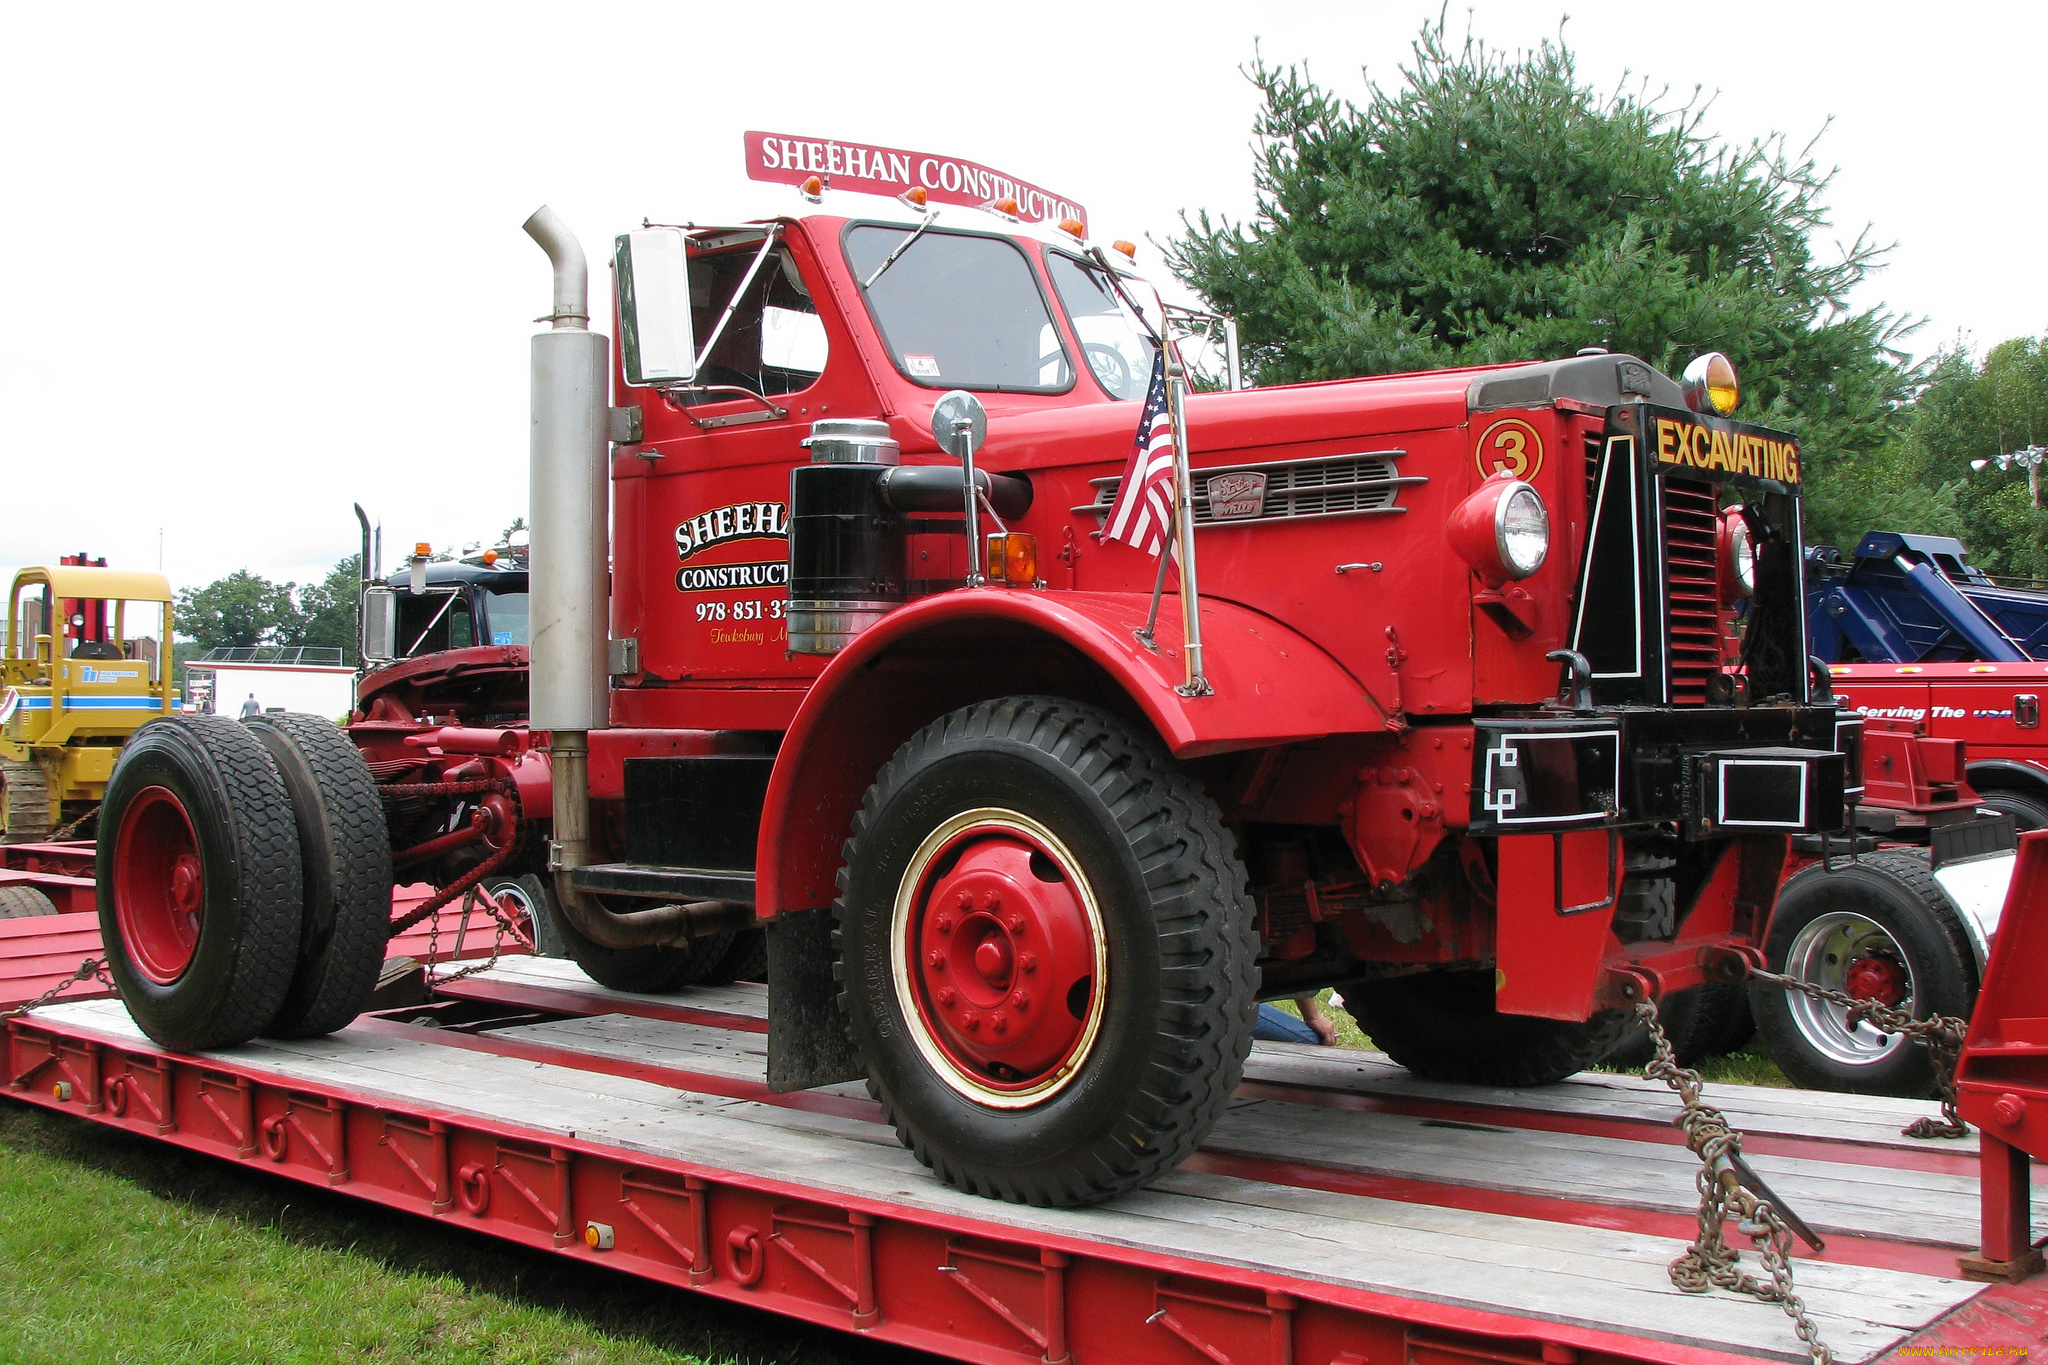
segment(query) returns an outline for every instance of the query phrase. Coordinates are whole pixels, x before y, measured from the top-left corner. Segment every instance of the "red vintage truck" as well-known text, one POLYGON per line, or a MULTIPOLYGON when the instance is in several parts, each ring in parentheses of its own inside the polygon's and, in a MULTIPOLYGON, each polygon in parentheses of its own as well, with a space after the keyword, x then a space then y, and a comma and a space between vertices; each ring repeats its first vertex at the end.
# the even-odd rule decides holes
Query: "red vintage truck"
POLYGON ((137 1022, 174 1048, 335 1029, 360 1005, 386 930, 392 866, 456 895, 489 876, 534 877, 574 959, 604 985, 661 990, 689 980, 743 928, 767 927, 769 1082, 784 1091, 864 1076, 902 1139, 940 1177, 972 1192, 1041 1204, 1089 1204, 1142 1184, 1189 1153, 1237 1087, 1256 1002, 1337 983, 1375 1043, 1424 1076, 1502 1084, 1545 1083, 1599 1059, 1637 1001, 1741 977, 1757 961, 1792 838, 1841 828, 1861 723, 1839 715, 1805 648, 1796 439, 1734 421, 1734 372, 1704 356, 1682 384, 1623 354, 1187 396, 1179 568, 1103 535, 1161 343, 1178 366, 1165 308, 1120 254, 1088 246, 1079 223, 1024 225, 1013 202, 964 212, 885 208, 623 233, 613 255, 619 346, 589 330, 584 253, 546 209, 526 225, 555 265, 552 328, 533 339, 531 662, 489 646, 402 664, 367 688, 348 734, 287 717, 248 727, 211 717, 153 723, 129 747, 109 792, 97 880, 112 971, 137 1022), (1721 658, 1720 613, 1750 599, 1739 658, 1721 658))

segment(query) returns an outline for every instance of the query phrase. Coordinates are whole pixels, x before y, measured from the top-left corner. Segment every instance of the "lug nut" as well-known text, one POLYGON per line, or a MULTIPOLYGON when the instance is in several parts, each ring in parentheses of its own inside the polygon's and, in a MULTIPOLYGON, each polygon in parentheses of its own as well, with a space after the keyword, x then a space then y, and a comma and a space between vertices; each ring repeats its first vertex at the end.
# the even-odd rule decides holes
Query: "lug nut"
POLYGON ((1029 997, 1020 990, 1012 993, 1009 999, 1009 1004, 1021 1013, 1028 1009, 1030 1002, 1029 997))
POLYGON ((957 993, 949 986, 940 988, 937 992, 937 998, 942 1006, 949 1007, 953 1005, 957 998, 957 993))
POLYGON ((991 911, 998 909, 1001 903, 999 895, 994 891, 989 891, 985 897, 985 908, 991 911))
POLYGON ((1012 934, 1020 935, 1025 931, 1026 921, 1021 915, 1014 915, 1007 921, 1007 926, 1012 934))
POLYGON ((1029 952, 1019 953, 1017 960, 1018 965, 1022 971, 1027 973, 1035 971, 1037 964, 1035 954, 1029 952))
POLYGON ((943 951, 935 949, 928 954, 928 963, 933 970, 944 970, 946 966, 946 956, 943 951))
POLYGON ((934 927, 937 932, 943 934, 948 933, 953 929, 954 921, 950 915, 942 913, 934 921, 934 927))
POLYGON ((981 1022, 979 1017, 971 1011, 963 1014, 961 1018, 961 1024, 964 1029, 970 1032, 978 1031, 981 1022))
POLYGON ((991 1015, 991 1025, 994 1032, 1001 1033, 1007 1031, 1008 1021, 1006 1015, 999 1011, 991 1015))
POLYGON ((958 895, 956 903, 958 908, 964 911, 972 909, 973 903, 971 894, 963 889, 958 895))

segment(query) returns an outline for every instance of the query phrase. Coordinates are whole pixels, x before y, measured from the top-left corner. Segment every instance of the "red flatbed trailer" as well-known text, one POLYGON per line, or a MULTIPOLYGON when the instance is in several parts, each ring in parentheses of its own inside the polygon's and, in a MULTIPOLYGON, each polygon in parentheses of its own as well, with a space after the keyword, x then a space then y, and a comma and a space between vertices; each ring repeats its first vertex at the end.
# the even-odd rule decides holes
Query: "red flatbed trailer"
MULTIPOLYGON (((1657 1082, 1595 1073, 1527 1091, 1458 1086, 1416 1079, 1375 1053, 1260 1043, 1232 1108, 1192 1159, 1148 1188, 1096 1209, 1039 1209, 978 1199, 941 1185, 902 1148, 858 1084, 773 1095, 765 1083, 766 992, 748 984, 649 997, 605 990, 563 960, 519 957, 439 987, 431 1005, 364 1017, 333 1037, 182 1056, 149 1043, 114 999, 57 1004, 7 1022, 7 1093, 16 1099, 657 1281, 965 1360, 1354 1365, 1592 1365, 1806 1358, 1780 1307, 1722 1293, 1681 1295, 1665 1272, 1694 1231, 1694 1162, 1670 1122, 1677 1103, 1657 1082)), ((2024 1348, 2048 1342, 2048 1290, 1959 1279, 1956 1259, 1978 1245, 1977 1138, 1931 1145, 1898 1135, 1924 1103, 1735 1086, 1713 1086, 1759 1171, 1828 1239, 1825 1256, 1797 1256, 1798 1288, 1839 1362, 1861 1362, 1953 1347, 2024 1348)))

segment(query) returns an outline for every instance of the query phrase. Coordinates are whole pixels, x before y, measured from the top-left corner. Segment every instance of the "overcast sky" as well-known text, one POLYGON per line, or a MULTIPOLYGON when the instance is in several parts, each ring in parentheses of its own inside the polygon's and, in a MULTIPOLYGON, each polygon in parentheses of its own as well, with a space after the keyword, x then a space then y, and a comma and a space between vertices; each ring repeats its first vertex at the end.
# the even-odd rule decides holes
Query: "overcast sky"
MULTIPOLYGON (((162 564, 175 585, 198 585, 238 568, 306 582, 355 547, 354 500, 384 522, 388 558, 418 538, 448 546, 492 537, 526 507, 527 338, 549 299, 545 258, 518 229, 536 204, 552 203, 599 259, 613 233, 636 223, 795 211, 795 191, 745 180, 740 137, 749 127, 942 152, 994 166, 1086 203, 1098 236, 1164 239, 1187 208, 1242 214, 1249 205, 1253 92, 1239 71, 1259 43, 1270 62, 1307 60, 1320 82, 1355 96, 1366 73, 1391 82, 1434 3, 1124 4, 1038 7, 850 3, 260 6, 0 3, 0 241, 7 307, 0 351, 0 566, 87 550, 134 569, 162 564)), ((2048 331, 2039 63, 2048 46, 2048 7, 2032 4, 1480 2, 1468 20, 1494 46, 1525 47, 1563 29, 1587 80, 1609 89, 1631 71, 1686 97, 1697 84, 1717 93, 1708 127, 1734 142, 1781 130, 1802 144, 1832 119, 1817 155, 1841 169, 1829 202, 1841 238, 1866 226, 1898 249, 1862 299, 1927 318, 1917 349, 2048 331)))

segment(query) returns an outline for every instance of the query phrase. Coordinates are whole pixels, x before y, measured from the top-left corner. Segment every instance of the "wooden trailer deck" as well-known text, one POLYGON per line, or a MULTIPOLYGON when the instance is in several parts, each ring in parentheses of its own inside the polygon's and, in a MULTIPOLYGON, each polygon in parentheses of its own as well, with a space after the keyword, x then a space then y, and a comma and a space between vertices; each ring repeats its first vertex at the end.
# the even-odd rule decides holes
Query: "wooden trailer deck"
MULTIPOLYGON (((970 1359, 1074 1359, 1382 1364, 1385 1322, 1399 1322, 1405 1358, 1565 1365, 1583 1358, 1683 1361, 1806 1358, 1781 1308, 1724 1293, 1682 1295, 1665 1273, 1694 1231, 1696 1164, 1670 1123, 1677 1101, 1661 1084, 1596 1074, 1528 1092, 1421 1082, 1375 1053, 1260 1043, 1235 1106, 1194 1159, 1147 1190, 1092 1210, 1040 1210, 968 1197, 937 1183, 901 1146, 858 1084, 776 1097, 765 1090, 765 992, 746 984, 656 997, 604 991, 564 961, 520 958, 443 986, 439 1005, 365 1018, 329 1040, 258 1043, 201 1058, 173 1059, 142 1039, 117 1000, 53 1005, 9 1026, 12 1093, 96 1117, 447 1216, 677 1282, 970 1359), (616 1243, 594 1251, 578 1240, 594 1224, 616 1243), (410 1173, 374 1174, 396 1152, 410 1173)), ((2040 1319, 2038 1290, 1964 1282, 1955 1263, 1978 1239, 1976 1141, 1916 1142, 1898 1134, 1927 1104, 1726 1085, 1711 1087, 1764 1178, 1828 1240, 1826 1254, 1796 1258, 1798 1289, 1840 1362, 1875 1360, 1985 1293, 2040 1319)), ((2042 1331, 1998 1310, 1986 1346, 2042 1331)))

